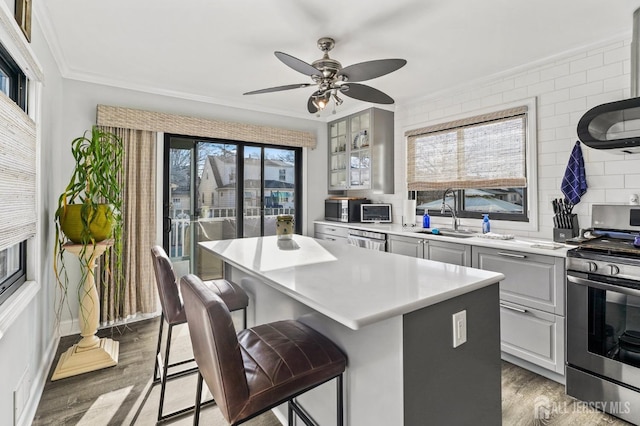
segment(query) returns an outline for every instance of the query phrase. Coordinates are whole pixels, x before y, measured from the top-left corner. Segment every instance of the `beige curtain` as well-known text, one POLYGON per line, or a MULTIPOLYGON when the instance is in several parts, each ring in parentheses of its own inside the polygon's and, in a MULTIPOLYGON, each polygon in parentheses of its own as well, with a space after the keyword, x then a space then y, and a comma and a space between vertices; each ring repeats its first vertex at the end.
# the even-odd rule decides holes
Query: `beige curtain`
POLYGON ((122 277, 116 275, 116 260, 112 254, 110 259, 103 259, 103 263, 108 261, 113 274, 98 274, 99 279, 103 282, 98 286, 101 302, 101 323, 108 323, 123 320, 142 313, 152 313, 156 311, 157 292, 150 251, 156 240, 156 136, 155 132, 109 127, 101 128, 115 134, 122 139, 124 146, 123 168, 121 178, 123 193, 122 211, 124 223, 122 236, 123 244, 121 263, 122 277), (119 293, 116 293, 116 283, 119 278, 123 284, 119 293))

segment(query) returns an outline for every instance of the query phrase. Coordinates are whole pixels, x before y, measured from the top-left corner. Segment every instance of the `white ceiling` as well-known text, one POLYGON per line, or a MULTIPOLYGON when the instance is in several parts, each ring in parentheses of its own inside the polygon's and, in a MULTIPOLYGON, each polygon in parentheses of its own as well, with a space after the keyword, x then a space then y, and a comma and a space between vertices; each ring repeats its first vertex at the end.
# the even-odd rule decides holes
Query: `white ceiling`
MULTIPOLYGON (((274 56, 274 50, 282 51, 309 63, 322 57, 316 45, 318 37, 329 36, 337 41, 330 55, 345 66, 374 59, 403 58, 409 63, 396 72, 364 83, 383 91, 401 104, 456 86, 479 80, 583 47, 631 36, 633 10, 640 4, 637 0, 353 0, 347 1, 265 0, 43 0, 36 3, 36 14, 64 77, 291 116, 315 118, 305 110, 307 99, 313 91, 313 87, 244 97, 243 92, 281 85, 310 82, 309 78, 287 67, 274 56)), ((359 109, 372 105, 346 97, 342 108, 359 109)))

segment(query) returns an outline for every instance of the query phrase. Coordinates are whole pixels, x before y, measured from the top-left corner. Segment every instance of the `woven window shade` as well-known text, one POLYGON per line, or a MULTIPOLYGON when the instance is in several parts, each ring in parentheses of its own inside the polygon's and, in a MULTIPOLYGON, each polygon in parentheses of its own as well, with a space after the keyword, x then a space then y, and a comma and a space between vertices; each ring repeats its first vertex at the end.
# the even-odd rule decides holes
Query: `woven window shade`
POLYGON ((18 105, 0 91, 0 200, 0 250, 4 250, 29 238, 35 234, 36 222, 36 133, 35 124, 18 105))
POLYGON ((286 146, 316 148, 316 143, 315 135, 308 132, 298 131, 271 127, 230 122, 155 112, 120 107, 97 105, 97 124, 102 126, 170 133, 191 136, 203 137, 250 142, 286 146))
POLYGON ((408 190, 416 191, 429 190, 484 188, 526 187, 526 117, 527 107, 520 107, 431 126, 406 132, 404 136, 408 137, 407 167, 408 190))

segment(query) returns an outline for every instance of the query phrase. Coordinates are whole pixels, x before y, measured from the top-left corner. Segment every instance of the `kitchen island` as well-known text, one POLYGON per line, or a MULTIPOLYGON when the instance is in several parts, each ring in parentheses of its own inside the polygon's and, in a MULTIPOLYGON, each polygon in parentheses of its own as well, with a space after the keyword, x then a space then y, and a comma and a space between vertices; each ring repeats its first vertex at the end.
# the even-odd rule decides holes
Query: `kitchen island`
MULTIPOLYGON (((347 425, 482 424, 501 424, 499 307, 498 282, 503 278, 502 274, 375 251, 294 235, 293 240, 278 240, 276 236, 204 242, 199 245, 224 260, 226 278, 242 285, 250 296, 249 325, 284 319, 298 319, 329 337, 345 351, 349 360, 346 374, 345 419, 347 425), (466 310, 466 342, 453 348, 453 314, 466 310)), ((330 382, 300 397, 299 402, 320 425, 331 424, 335 421, 335 386, 330 382)), ((284 408, 277 412, 284 419, 284 408)))

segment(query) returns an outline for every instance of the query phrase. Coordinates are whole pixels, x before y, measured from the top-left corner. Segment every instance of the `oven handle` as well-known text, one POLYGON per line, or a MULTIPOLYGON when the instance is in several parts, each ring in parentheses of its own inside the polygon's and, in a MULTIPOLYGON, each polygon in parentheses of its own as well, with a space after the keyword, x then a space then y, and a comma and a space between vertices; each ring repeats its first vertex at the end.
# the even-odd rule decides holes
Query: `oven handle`
POLYGON ((597 288, 604 290, 612 291, 629 295, 634 296, 640 297, 640 290, 633 289, 626 287, 622 286, 618 286, 596 281, 579 277, 568 275, 567 280, 572 283, 585 286, 597 288))

